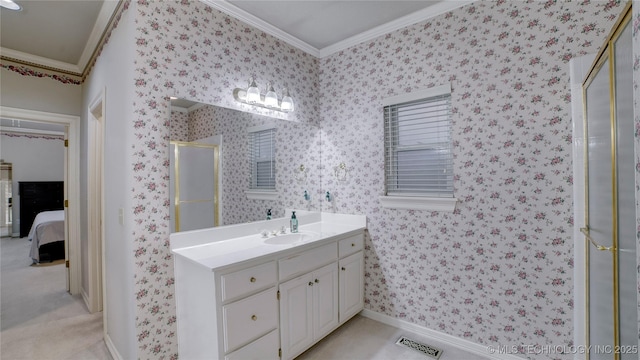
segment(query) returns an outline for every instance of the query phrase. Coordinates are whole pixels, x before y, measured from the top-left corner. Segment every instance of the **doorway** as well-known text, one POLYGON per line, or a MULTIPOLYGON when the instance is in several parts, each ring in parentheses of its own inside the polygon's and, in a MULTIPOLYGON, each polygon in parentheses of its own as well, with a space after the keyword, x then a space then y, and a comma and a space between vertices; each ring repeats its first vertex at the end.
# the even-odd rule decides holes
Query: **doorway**
POLYGON ((73 295, 79 293, 80 289, 81 268, 80 263, 80 247, 79 238, 80 230, 79 207, 80 202, 79 191, 79 129, 80 117, 74 116, 0 106, 0 117, 17 121, 33 122, 45 124, 62 125, 65 129, 65 138, 66 150, 64 172, 64 197, 66 205, 65 212, 66 225, 65 230, 65 259, 67 266, 66 276, 67 280, 67 290, 73 295))
POLYGON ((12 164, 4 162, 4 160, 0 160, 0 237, 11 236, 13 224, 12 203, 12 164))

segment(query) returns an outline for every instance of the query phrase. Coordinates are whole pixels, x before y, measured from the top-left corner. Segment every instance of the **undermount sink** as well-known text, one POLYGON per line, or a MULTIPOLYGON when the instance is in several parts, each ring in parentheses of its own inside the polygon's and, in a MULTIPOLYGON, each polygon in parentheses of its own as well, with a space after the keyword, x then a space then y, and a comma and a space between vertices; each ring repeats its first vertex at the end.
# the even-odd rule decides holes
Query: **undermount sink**
POLYGON ((299 233, 294 233, 278 235, 264 240, 265 244, 277 245, 292 244, 300 242, 304 242, 312 240, 316 237, 314 234, 306 232, 301 232, 299 233))

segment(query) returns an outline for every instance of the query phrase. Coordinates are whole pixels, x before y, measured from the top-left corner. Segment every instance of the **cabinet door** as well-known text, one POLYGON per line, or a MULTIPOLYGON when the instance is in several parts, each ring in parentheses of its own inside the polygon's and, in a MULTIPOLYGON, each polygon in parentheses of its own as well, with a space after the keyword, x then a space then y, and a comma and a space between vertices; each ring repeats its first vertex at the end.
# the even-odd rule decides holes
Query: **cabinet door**
POLYGON ((313 312, 314 334, 314 340, 321 338, 337 327, 339 323, 338 318, 338 277, 337 264, 335 262, 313 272, 313 312))
POLYGON ((297 355, 307 348, 313 341, 312 305, 313 297, 313 277, 309 274, 301 277, 290 280, 280 285, 280 316, 282 359, 289 359, 297 355))
POLYGON ((339 261, 340 270, 339 283, 339 299, 340 323, 345 321, 363 309, 364 303, 364 293, 363 274, 364 268, 363 253, 359 252, 339 261))

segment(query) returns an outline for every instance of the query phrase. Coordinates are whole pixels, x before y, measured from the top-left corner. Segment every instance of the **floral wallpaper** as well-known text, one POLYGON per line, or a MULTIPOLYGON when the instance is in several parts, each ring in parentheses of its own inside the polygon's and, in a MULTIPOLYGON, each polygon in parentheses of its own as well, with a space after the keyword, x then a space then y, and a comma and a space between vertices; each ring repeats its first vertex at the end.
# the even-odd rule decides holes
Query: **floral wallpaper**
MULTIPOLYGON (((334 203, 324 209, 368 215, 365 267, 365 308, 478 343, 490 345, 573 345, 572 151, 569 62, 572 57, 597 52, 624 6, 618 2, 512 1, 479 1, 435 18, 379 37, 320 60, 320 71, 323 174, 343 160, 350 169, 350 179, 345 183, 323 176, 323 186, 334 193, 334 203), (386 209, 381 206, 378 197, 384 193, 382 98, 448 83, 452 86, 455 194, 459 201, 454 213, 386 209)), ((571 354, 545 354, 548 358, 569 359, 571 354)))
MULTIPOLYGON (((135 186, 131 191, 136 203, 135 220, 137 311, 136 325, 141 358, 170 358, 176 356, 172 263, 168 247, 167 147, 159 146, 168 139, 168 96, 173 95, 237 109, 229 90, 243 85, 249 75, 256 75, 259 82, 286 81, 297 96, 295 121, 319 122, 322 128, 322 186, 334 194, 334 202, 325 204, 325 210, 368 215, 369 222, 366 255, 366 308, 483 344, 572 344, 572 332, 571 157, 570 100, 568 62, 571 57, 596 52, 622 8, 617 2, 477 2, 438 17, 386 35, 319 60, 197 2, 149 2, 141 0, 131 7, 137 12, 136 111, 133 129, 139 141, 133 145, 135 186), (376 198, 383 193, 382 120, 380 101, 385 97, 447 82, 452 83, 454 110, 455 189, 459 202, 455 213, 444 213, 383 209, 376 198), (330 177, 331 168, 345 161, 350 173, 348 182, 339 182, 330 177), (314 94, 320 90, 319 104, 314 94)), ((567 358, 571 355, 549 355, 553 358, 567 358)))
MULTIPOLYGON (((127 0, 122 10, 135 12, 135 79, 130 80, 136 91, 131 129, 137 141, 131 145, 130 173, 135 185, 131 188, 135 274, 136 337, 139 359, 177 359, 173 262, 169 249, 169 160, 170 116, 169 95, 290 120, 294 138, 307 136, 301 124, 320 125, 322 131, 305 139, 322 147, 322 153, 305 147, 305 141, 277 140, 287 151, 281 162, 295 165, 301 159, 321 157, 321 164, 308 177, 318 189, 311 197, 329 211, 368 215, 365 298, 366 308, 482 344, 516 345, 521 344, 559 345, 572 344, 572 203, 570 101, 568 61, 575 56, 596 52, 624 5, 615 1, 480 1, 323 58, 318 59, 194 0, 169 1, 127 0), (377 199, 383 192, 382 98, 449 82, 452 87, 454 134, 455 193, 459 201, 454 213, 384 209, 377 199), (296 102, 296 112, 284 116, 242 106, 232 99, 231 89, 245 86, 249 76, 255 76, 261 86, 272 80, 278 88, 289 87, 296 102), (331 177, 334 167, 344 161, 349 171, 346 182, 331 177), (323 190, 331 191, 335 199, 330 203, 321 201, 323 190)), ((282 180, 284 206, 296 207, 302 197, 289 176, 282 180)), ((634 87, 637 91, 640 75, 639 46, 634 47, 634 87)), ((639 44, 640 15, 638 5, 634 10, 634 43, 639 44)), ((29 76, 46 76, 22 67, 2 67, 29 76)), ((180 136, 189 136, 188 123, 175 131, 180 136)), ((572 355, 551 354, 548 358, 569 359, 572 355)), ((636 102, 636 122, 640 128, 640 110, 636 102)), ((234 176, 243 177, 239 166, 234 176)))
MULTIPOLYGON (((264 115, 277 116, 292 121, 293 128, 298 124, 318 124, 318 59, 197 1, 155 1, 139 0, 131 3, 128 11, 135 11, 136 34, 135 80, 134 117, 131 130, 136 138, 131 150, 133 160, 131 170, 135 185, 132 189, 134 230, 132 236, 135 250, 136 332, 140 359, 171 359, 177 357, 177 347, 173 268, 173 261, 169 248, 169 164, 170 110, 169 97, 174 96, 232 109, 251 111, 264 115), (296 112, 279 116, 268 110, 256 110, 233 101, 232 90, 237 87, 245 87, 249 76, 254 76, 261 86, 272 80, 276 88, 289 87, 296 104, 296 112)), ((302 198, 294 188, 283 191, 284 205, 294 204, 302 198)), ((319 173, 315 173, 308 178, 320 182, 319 173)), ((287 156, 281 161, 298 163, 287 156)), ((289 148, 293 150, 294 143, 288 143, 289 148)), ((313 142, 320 142, 316 135, 313 142)))
MULTIPOLYGON (((321 196, 313 196, 310 201, 305 201, 303 196, 305 189, 311 194, 320 194, 320 129, 316 125, 292 122, 215 106, 205 105, 187 113, 172 111, 171 132, 185 141, 196 141, 216 135, 222 135, 221 158, 222 175, 221 208, 221 226, 265 219, 267 209, 271 208, 273 217, 285 217, 284 208, 292 208, 319 211, 321 196), (278 199, 273 201, 248 199, 245 192, 249 187, 249 144, 247 134, 250 127, 263 125, 276 127, 276 188, 279 194, 278 199), (296 171, 303 164, 305 168, 303 175, 296 171)), ((179 138, 172 135, 172 139, 178 140, 179 138)))

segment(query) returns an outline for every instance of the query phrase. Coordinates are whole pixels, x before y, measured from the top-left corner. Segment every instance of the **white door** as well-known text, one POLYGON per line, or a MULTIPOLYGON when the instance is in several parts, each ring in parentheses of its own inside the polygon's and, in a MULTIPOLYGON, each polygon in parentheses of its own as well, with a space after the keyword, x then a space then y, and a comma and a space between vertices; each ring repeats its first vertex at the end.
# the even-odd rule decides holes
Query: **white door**
POLYGON ((282 358, 289 359, 299 354, 313 342, 313 319, 312 315, 313 301, 313 277, 309 274, 301 277, 290 280, 280 285, 280 318, 281 336, 282 358))
POLYGON ((339 282, 339 300, 340 322, 342 323, 361 310, 364 304, 363 283, 364 278, 363 275, 363 253, 359 252, 341 260, 339 264, 340 269, 339 282))
POLYGON ((338 318, 338 278, 337 263, 334 262, 318 270, 313 273, 313 310, 314 314, 313 318, 314 326, 314 340, 319 339, 337 327, 339 323, 338 318))

